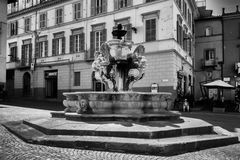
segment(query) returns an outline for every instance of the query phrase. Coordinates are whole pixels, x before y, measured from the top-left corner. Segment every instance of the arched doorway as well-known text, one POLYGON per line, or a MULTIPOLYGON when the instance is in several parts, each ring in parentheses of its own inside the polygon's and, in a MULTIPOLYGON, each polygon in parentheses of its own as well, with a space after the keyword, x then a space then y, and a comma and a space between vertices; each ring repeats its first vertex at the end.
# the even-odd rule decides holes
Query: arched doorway
POLYGON ((26 72, 25 74, 24 72, 23 79, 23 96, 30 96, 31 94, 31 78, 30 73, 26 72))
POLYGON ((105 91, 105 84, 101 83, 101 82, 96 80, 95 77, 95 72, 92 72, 92 81, 93 91, 97 91, 102 92, 100 91, 105 91))

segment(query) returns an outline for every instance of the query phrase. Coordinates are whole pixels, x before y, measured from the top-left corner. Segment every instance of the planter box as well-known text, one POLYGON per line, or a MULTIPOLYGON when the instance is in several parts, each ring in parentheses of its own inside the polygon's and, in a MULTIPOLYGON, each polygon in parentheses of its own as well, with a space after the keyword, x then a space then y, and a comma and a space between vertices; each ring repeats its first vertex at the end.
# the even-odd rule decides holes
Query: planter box
POLYGON ((225 108, 221 108, 213 107, 213 112, 221 113, 225 112, 225 108))

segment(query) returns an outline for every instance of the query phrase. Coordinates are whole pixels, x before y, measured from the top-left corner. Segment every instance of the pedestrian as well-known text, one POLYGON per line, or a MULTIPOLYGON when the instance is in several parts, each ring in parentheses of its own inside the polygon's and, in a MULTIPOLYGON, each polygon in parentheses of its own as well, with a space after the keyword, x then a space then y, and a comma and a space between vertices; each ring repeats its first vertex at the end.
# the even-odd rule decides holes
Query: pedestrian
POLYGON ((188 99, 185 99, 183 105, 183 112, 185 112, 185 109, 188 113, 190 109, 189 104, 187 100, 188 99))

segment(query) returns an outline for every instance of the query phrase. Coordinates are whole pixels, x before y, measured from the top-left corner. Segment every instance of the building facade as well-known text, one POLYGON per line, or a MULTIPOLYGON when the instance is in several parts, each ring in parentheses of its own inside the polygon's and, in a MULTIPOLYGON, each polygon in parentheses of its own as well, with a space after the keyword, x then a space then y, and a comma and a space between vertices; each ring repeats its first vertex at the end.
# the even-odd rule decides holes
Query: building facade
POLYGON ((6 33, 7 27, 6 23, 7 21, 7 10, 6 8, 7 4, 7 0, 4 0, 0 2, 0 76, 0 91, 4 88, 6 81, 6 41, 7 37, 6 33))
POLYGON ((206 10, 206 6, 200 6, 199 9, 200 16, 195 22, 195 26, 196 31, 195 38, 196 42, 195 43, 195 64, 194 73, 195 77, 194 86, 195 91, 194 96, 195 94, 195 100, 198 100, 206 96, 212 97, 217 91, 216 89, 212 89, 206 90, 207 89, 201 86, 205 83, 210 82, 216 79, 222 79, 222 74, 223 70, 222 66, 223 62, 223 39, 222 16, 212 16, 212 10, 206 10))
MULTIPOLYGON (((240 85, 240 34, 240 11, 238 6, 236 6, 236 11, 229 13, 225 13, 225 9, 223 7, 222 19, 223 17, 223 37, 224 41, 223 42, 224 48, 223 53, 224 51, 224 56, 223 75, 223 79, 232 85, 236 87, 240 85)), ((224 96, 228 99, 230 99, 234 100, 235 96, 235 90, 225 90, 224 92, 224 96)))
MULTIPOLYGON (((206 9, 204 6, 199 8, 200 16, 195 22, 196 28, 196 38, 195 73, 195 84, 194 82, 195 90, 195 100, 199 100, 202 96, 208 96, 210 99, 214 94, 218 94, 216 89, 203 90, 205 89, 200 85, 212 81, 216 79, 221 79, 226 82, 234 86, 234 87, 238 87, 240 83, 240 65, 239 61, 240 55, 240 12, 238 6, 236 6, 236 11, 230 13, 226 13, 224 8, 221 16, 212 16, 211 11, 206 9)), ((226 100, 235 100, 235 90, 223 90, 223 95, 226 100)))
POLYGON ((104 90, 103 84, 94 80, 91 67, 94 57, 94 52, 98 50, 103 42, 114 38, 111 33, 114 28, 117 24, 121 23, 127 32, 125 39, 132 40, 135 44, 132 49, 141 43, 145 48, 145 55, 148 61, 145 75, 143 79, 135 84, 134 91, 141 91, 150 92, 152 83, 156 83, 159 87, 159 92, 169 92, 173 93, 173 98, 191 92, 193 81, 192 57, 194 53, 193 45, 194 41, 193 25, 194 19, 197 15, 197 11, 196 4, 190 0, 97 0, 30 0, 10 4, 8 7, 8 20, 7 63, 8 91, 10 96, 33 96, 40 99, 52 99, 62 100, 62 93, 76 91, 100 91, 104 90))

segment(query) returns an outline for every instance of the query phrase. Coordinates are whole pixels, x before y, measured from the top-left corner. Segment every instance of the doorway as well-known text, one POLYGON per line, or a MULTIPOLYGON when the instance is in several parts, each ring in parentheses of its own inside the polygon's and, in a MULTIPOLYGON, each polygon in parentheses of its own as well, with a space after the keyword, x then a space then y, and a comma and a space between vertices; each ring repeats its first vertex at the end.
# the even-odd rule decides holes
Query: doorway
POLYGON ((25 96, 26 97, 31 95, 31 78, 30 73, 26 72, 25 72, 23 76, 23 96, 25 96))
POLYGON ((46 98, 57 98, 58 86, 57 88, 58 84, 58 79, 57 81, 58 72, 56 71, 45 71, 45 92, 46 98))

